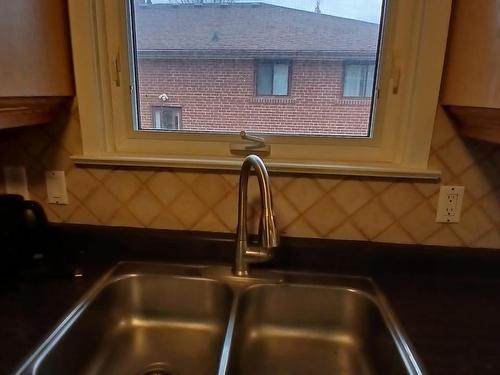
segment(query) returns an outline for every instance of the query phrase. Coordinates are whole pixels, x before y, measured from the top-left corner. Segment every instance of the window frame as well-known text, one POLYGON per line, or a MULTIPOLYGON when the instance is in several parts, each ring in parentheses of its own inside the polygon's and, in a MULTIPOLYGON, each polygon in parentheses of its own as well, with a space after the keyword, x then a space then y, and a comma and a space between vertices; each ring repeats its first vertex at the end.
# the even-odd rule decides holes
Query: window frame
POLYGON ((278 60, 266 59, 264 60, 256 59, 254 65, 254 96, 258 98, 287 98, 291 97, 291 92, 292 76, 293 72, 292 70, 293 60, 278 60), (259 66, 262 64, 272 64, 273 68, 272 81, 272 94, 268 95, 262 95, 258 93, 258 88, 259 66), (274 66, 277 64, 288 64, 287 90, 287 94, 283 95, 274 94, 274 66))
MULTIPOLYGON (((402 0, 388 0, 386 7, 386 19, 383 24, 385 33, 379 60, 381 68, 377 72, 375 101, 377 109, 370 139, 290 136, 265 136, 266 143, 272 146, 272 154, 264 159, 270 170, 283 172, 404 177, 439 178, 439 171, 429 170, 427 165, 441 79, 452 0, 416 0, 409 2, 402 0)), ((131 105, 131 97, 135 97, 133 64, 127 52, 129 40, 125 19, 131 20, 123 0, 69 0, 69 12, 76 85, 81 125, 83 154, 71 156, 76 163, 89 164, 159 166, 231 170, 239 169, 243 157, 229 152, 231 143, 242 143, 238 134, 217 134, 135 131, 133 126, 136 108, 131 105)))

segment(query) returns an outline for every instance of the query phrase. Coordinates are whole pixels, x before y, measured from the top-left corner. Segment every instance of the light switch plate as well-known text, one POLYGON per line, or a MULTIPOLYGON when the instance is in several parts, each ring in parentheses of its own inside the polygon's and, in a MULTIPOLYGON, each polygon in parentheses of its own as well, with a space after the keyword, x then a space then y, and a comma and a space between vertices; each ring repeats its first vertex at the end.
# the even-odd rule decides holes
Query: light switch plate
POLYGON ((47 171, 45 174, 47 191, 47 195, 48 203, 64 205, 68 204, 68 197, 65 176, 65 171, 47 171))
POLYGON ((27 182, 26 171, 24 167, 12 166, 4 166, 3 169, 6 194, 15 194, 22 195, 26 199, 30 199, 27 182))
POLYGON ((440 189, 438 204, 436 219, 436 222, 451 223, 457 223, 460 221, 463 198, 465 189, 464 186, 441 186, 440 189))

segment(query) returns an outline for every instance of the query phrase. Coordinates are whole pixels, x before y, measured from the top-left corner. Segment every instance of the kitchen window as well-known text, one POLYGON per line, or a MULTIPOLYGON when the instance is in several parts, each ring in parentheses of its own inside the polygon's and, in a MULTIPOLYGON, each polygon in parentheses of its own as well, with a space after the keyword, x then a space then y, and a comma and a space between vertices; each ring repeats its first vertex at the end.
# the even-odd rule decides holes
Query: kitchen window
POLYGON ((359 63, 354 63, 350 62, 344 64, 343 94, 344 97, 361 97, 368 98, 372 96, 373 88, 373 84, 375 76, 375 62, 359 63))
POLYGON ((283 0, 193 4, 189 1, 163 0, 69 0, 70 23, 74 59, 76 83, 84 153, 72 157, 78 163, 140 165, 218 169, 238 169, 245 153, 261 153, 271 171, 435 178, 439 173, 427 170, 427 164, 440 84, 452 0, 435 1, 431 0, 367 0, 365 9, 371 16, 352 15, 358 8, 345 8, 352 13, 336 13, 325 5, 320 15, 296 0, 283 0), (183 108, 176 127, 175 114, 170 115, 170 120, 155 120, 151 109, 156 107, 183 108), (239 137, 242 130, 263 138, 266 147, 259 148, 239 137))
POLYGON ((261 96, 285 96, 289 95, 290 67, 290 63, 282 62, 258 62, 256 66, 256 95, 261 96))

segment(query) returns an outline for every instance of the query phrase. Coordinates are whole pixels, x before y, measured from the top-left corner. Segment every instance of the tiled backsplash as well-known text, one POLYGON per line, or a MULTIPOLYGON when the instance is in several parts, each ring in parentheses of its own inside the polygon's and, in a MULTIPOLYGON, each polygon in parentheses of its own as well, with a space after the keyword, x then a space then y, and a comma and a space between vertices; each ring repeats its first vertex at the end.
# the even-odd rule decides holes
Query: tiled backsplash
MULTIPOLYGON (((433 182, 345 177, 271 175, 277 219, 283 235, 301 237, 313 237, 473 247, 500 248, 500 147, 487 143, 461 139, 444 112, 440 110, 437 116, 429 165, 442 171, 442 182, 433 182), (466 186, 462 218, 459 224, 439 224, 434 221, 438 194, 440 184, 457 184, 466 186)), ((59 222, 228 232, 236 230, 238 174, 166 169, 86 168, 73 166, 69 154, 82 152, 78 116, 76 110, 68 121, 0 133, 0 156, 2 165, 24 165, 27 169, 31 198, 42 203, 51 221, 59 222), (70 204, 64 206, 47 204, 44 174, 45 169, 66 170, 70 204)), ((250 189, 255 223, 259 203, 255 180, 250 189)), ((5 189, 0 182, 0 194, 5 189)))

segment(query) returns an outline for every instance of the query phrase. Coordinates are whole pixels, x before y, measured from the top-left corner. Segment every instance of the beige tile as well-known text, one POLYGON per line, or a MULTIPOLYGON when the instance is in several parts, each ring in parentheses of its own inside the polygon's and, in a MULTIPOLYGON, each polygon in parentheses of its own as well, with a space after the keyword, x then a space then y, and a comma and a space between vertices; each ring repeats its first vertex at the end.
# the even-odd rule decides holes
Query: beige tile
POLYGON ((412 211, 401 218, 399 222, 400 224, 406 231, 417 243, 421 243, 432 234, 441 228, 443 224, 437 223, 435 221, 435 212, 427 202, 423 202, 412 211))
POLYGON ((53 170, 58 170, 67 171, 74 166, 72 161, 71 161, 69 153, 57 143, 53 143, 41 154, 41 160, 46 169, 53 170))
POLYGON ((162 202, 166 205, 168 205, 172 202, 184 192, 188 188, 186 184, 174 173, 170 172, 158 172, 148 180, 147 184, 150 189, 155 196, 162 202))
POLYGON ((90 194, 88 198, 85 201, 85 205, 89 210, 101 223, 105 223, 109 221, 113 215, 120 207, 120 203, 104 186, 100 186, 90 194))
POLYGON ((371 201, 360 209, 353 217, 353 220, 356 225, 369 239, 373 239, 390 226, 393 222, 393 220, 389 214, 381 204, 379 200, 376 199, 371 201))
POLYGON ((423 198, 410 183, 395 183, 381 194, 380 197, 386 208, 390 210, 397 218, 408 212, 414 208, 423 201, 423 198))
POLYGON ((374 240, 378 242, 396 243, 407 244, 414 244, 415 242, 413 238, 409 236, 401 226, 395 223, 392 225, 375 238, 374 240))
POLYGON ((316 181, 326 193, 330 191, 341 182, 344 180, 341 176, 325 176, 323 177, 316 177, 315 179, 316 181))
POLYGON ((180 230, 184 230, 188 229, 170 212, 167 210, 163 210, 152 222, 148 227, 159 229, 180 230))
POLYGON ((71 116, 67 125, 58 136, 61 143, 68 152, 74 154, 80 154, 82 151, 81 132, 79 124, 79 119, 75 116, 71 116))
POLYGON ((85 169, 98 180, 101 181, 103 180, 111 173, 112 169, 108 167, 94 167, 90 168, 86 167, 85 169))
POLYGON ((40 126, 26 127, 21 134, 16 138, 19 144, 26 152, 28 154, 35 158, 39 156, 44 150, 48 148, 50 143, 53 141, 40 126))
POLYGON ((130 211, 127 207, 121 207, 112 217, 107 223, 107 225, 125 227, 142 227, 144 226, 130 211))
POLYGON ((179 170, 175 172, 176 174, 185 184, 190 185, 194 182, 199 175, 199 172, 189 172, 185 170, 179 170))
POLYGON ((46 200, 47 196, 46 184, 45 179, 45 171, 43 167, 37 161, 33 161, 30 165, 26 172, 27 173, 28 187, 29 192, 32 199, 37 200, 46 200))
POLYGON ((199 175, 197 179, 192 183, 191 187, 194 192, 208 207, 212 207, 218 202, 226 196, 231 189, 231 187, 223 177, 219 174, 204 173, 199 175))
POLYGON ((237 208, 238 198, 236 190, 232 190, 219 202, 214 206, 213 210, 219 219, 225 226, 229 231, 235 231, 237 223, 237 208))
POLYGON ((147 226, 151 223, 154 218, 162 211, 163 207, 160 201, 146 188, 141 188, 133 197, 128 205, 129 209, 134 216, 140 221, 142 225, 147 226))
POLYGON ((456 138, 437 151, 439 157, 454 174, 459 174, 462 172, 474 163, 474 157, 464 144, 464 142, 460 138, 456 138))
POLYGON ((421 182, 414 182, 413 185, 423 196, 428 198, 440 190, 440 185, 439 181, 423 181, 421 182))
POLYGON ((201 220, 196 223, 192 229, 200 231, 217 232, 226 232, 228 231, 226 227, 218 218, 213 212, 209 211, 205 216, 201 218, 201 220))
POLYGON ((135 170, 133 171, 134 175, 142 182, 145 182, 152 177, 155 173, 155 171, 147 169, 141 169, 137 170, 135 170))
POLYGON ((289 237, 318 237, 318 232, 306 221, 301 217, 299 218, 286 227, 281 230, 281 235, 289 237))
POLYGON ((460 222, 451 226, 452 230, 464 241, 466 245, 470 245, 484 234, 490 230, 494 227, 491 221, 481 210, 474 206, 462 214, 460 222))
POLYGON ((378 194, 385 190, 386 189, 391 186, 391 180, 384 179, 380 178, 375 178, 373 179, 368 179, 367 178, 366 183, 374 192, 378 194))
POLYGON ((141 182, 131 171, 127 170, 114 170, 107 176, 103 182, 109 191, 117 198, 122 202, 126 202, 130 200, 134 194, 138 191, 141 186, 141 182))
POLYGON ((368 239, 368 238, 349 222, 345 222, 334 230, 333 232, 329 233, 327 237, 330 238, 342 240, 353 240, 364 241, 368 239))
POLYGON ((82 168, 74 167, 76 168, 71 168, 67 175, 67 187, 70 192, 75 195, 78 199, 83 200, 101 183, 92 175, 89 172, 82 168))
POLYGON ((69 192, 68 193, 68 204, 63 205, 59 204, 48 204, 53 212, 59 217, 61 218, 63 222, 66 222, 68 219, 74 212, 77 208, 81 206, 80 202, 75 198, 76 197, 69 192))
POLYGON ((280 175, 272 175, 270 178, 273 191, 274 194, 274 192, 283 190, 286 186, 292 182, 293 182, 294 178, 290 176, 280 175))
POLYGON ((438 156, 437 154, 431 154, 429 158, 429 168, 432 169, 436 170, 441 172, 440 180, 439 181, 440 185, 445 185, 450 183, 455 177, 455 176, 450 170, 441 160, 438 156))
POLYGON ((321 236, 325 236, 346 219, 346 215, 328 195, 326 195, 305 212, 303 215, 307 221, 321 236))
POLYGON ((80 206, 70 217, 67 222, 69 223, 76 224, 98 225, 100 224, 99 220, 88 210, 84 206, 80 206))
POLYGON ((200 199, 190 190, 186 190, 177 198, 175 200, 169 207, 171 211, 187 229, 191 229, 206 213, 208 209, 200 199))
POLYGON ((273 194, 273 204, 275 212, 276 221, 279 227, 282 228, 287 226, 293 221, 297 219, 300 214, 294 206, 290 204, 289 200, 285 195, 280 192, 276 192, 278 193, 273 194))
POLYGON ((453 124, 453 121, 449 118, 444 109, 440 106, 438 106, 436 114, 435 124, 432 139, 432 149, 439 149, 452 139, 456 137, 457 133, 453 124))
POLYGON ((369 201, 375 194, 369 189, 365 183, 355 180, 346 180, 338 185, 330 194, 330 195, 335 201, 349 216, 359 209, 369 201))
POLYGON ((1 145, 2 149, 0 155, 1 159, 0 160, 1 164, 7 166, 23 166, 28 169, 33 159, 33 157, 28 154, 24 151, 23 147, 17 143, 12 142, 10 143, 1 145))
POLYGON ((481 197, 485 195, 493 189, 497 185, 498 181, 498 173, 491 163, 486 161, 478 165, 474 165, 469 168, 463 173, 459 177, 462 182, 466 187, 466 188, 476 199, 481 197))
POLYGON ((423 241, 423 243, 427 245, 448 246, 463 246, 464 244, 460 238, 451 230, 449 226, 443 225, 439 230, 423 241))
MULTIPOLYGON (((43 208, 49 222, 54 223, 60 223, 63 221, 62 220, 54 211, 53 213, 52 209, 49 207, 53 205, 49 205, 46 201, 38 201, 38 202, 43 208)), ((68 222, 71 222, 69 219, 68 222)))
POLYGON ((500 189, 490 193, 481 199, 479 203, 483 209, 493 221, 500 225, 500 189))
POLYGON ((475 247, 495 249, 500 249, 500 228, 497 227, 482 236, 474 242, 473 242, 471 246, 475 247))
MULTIPOLYGON (((227 181, 229 185, 233 188, 237 187, 239 184, 239 173, 224 173, 220 175, 227 181)), ((271 181, 274 182, 274 178, 272 178, 271 181)))
POLYGON ((282 192, 287 196, 290 202, 299 212, 303 212, 309 208, 323 196, 324 192, 314 180, 309 178, 297 178, 285 187, 282 192))

